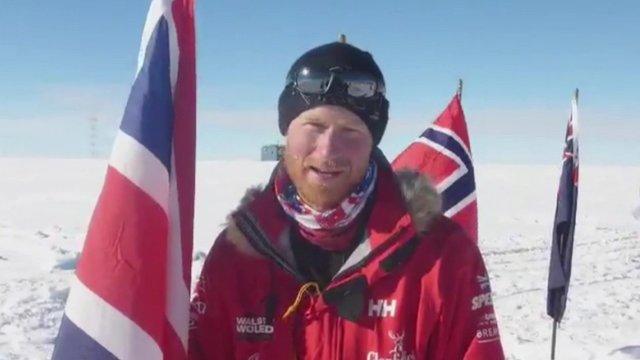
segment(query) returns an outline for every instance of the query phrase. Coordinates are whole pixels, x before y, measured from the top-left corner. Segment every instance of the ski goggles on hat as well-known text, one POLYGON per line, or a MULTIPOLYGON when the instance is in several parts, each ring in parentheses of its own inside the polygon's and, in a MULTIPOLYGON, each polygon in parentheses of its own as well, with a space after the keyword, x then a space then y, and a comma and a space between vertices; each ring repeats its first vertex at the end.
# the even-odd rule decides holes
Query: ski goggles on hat
POLYGON ((323 95, 329 93, 333 89, 342 87, 349 97, 364 99, 374 97, 378 94, 385 95, 385 88, 384 84, 371 74, 364 72, 344 70, 340 68, 324 69, 314 69, 307 67, 303 67, 298 72, 287 78, 287 86, 290 85, 301 93, 307 95, 323 95))

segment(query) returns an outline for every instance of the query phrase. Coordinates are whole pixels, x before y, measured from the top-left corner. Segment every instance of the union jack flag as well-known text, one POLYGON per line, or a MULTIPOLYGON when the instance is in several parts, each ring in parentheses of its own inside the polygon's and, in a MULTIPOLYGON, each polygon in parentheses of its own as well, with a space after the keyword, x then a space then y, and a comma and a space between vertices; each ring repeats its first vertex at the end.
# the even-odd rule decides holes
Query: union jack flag
POLYGON ((193 229, 195 157, 195 36, 193 0, 152 0, 143 33, 137 71, 109 162, 103 187, 90 223, 54 348, 53 359, 186 359, 187 346, 193 229))
POLYGON ((417 171, 428 176, 435 184, 437 191, 441 194, 443 203, 442 209, 444 214, 462 226, 472 240, 477 243, 478 235, 477 207, 475 178, 468 132, 459 94, 456 94, 446 108, 428 128, 393 161, 392 165, 395 170, 406 168, 417 171))
POLYGON ((565 145, 563 153, 562 171, 557 196, 557 203, 552 238, 550 263, 548 283, 547 312, 555 321, 560 322, 565 310, 571 273, 573 245, 577 206, 579 174, 578 125, 577 90, 576 95, 572 101, 572 109, 565 136, 565 145))

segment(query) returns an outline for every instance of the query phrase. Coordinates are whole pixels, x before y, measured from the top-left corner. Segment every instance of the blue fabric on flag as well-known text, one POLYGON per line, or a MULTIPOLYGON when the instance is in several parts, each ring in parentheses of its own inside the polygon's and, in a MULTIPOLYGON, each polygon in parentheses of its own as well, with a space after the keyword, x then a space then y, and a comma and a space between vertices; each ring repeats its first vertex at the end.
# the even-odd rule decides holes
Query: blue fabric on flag
POLYGON ((562 318, 566 307, 567 296, 571 274, 573 246, 577 204, 578 186, 576 179, 578 170, 575 155, 573 132, 570 122, 567 130, 565 150, 561 176, 558 190, 556 211, 554 221, 548 282, 547 307, 547 314, 559 322, 562 318))
POLYGON ((166 19, 162 18, 158 23, 149 42, 145 60, 141 70, 133 85, 125 110, 121 124, 120 129, 137 140, 156 156, 165 166, 170 173, 174 110, 173 105, 170 74, 170 66, 168 26, 166 19))
POLYGON ((469 189, 475 189, 475 178, 472 160, 459 142, 454 139, 449 135, 443 133, 429 128, 423 133, 423 137, 438 144, 452 152, 462 161, 469 171, 453 184, 442 192, 442 209, 445 212, 460 202, 469 195, 469 189))
POLYGON ((105 349, 77 326, 64 315, 62 319, 58 335, 58 338, 64 339, 64 341, 56 341, 56 345, 51 359, 75 359, 110 360, 118 360, 115 356, 105 349))

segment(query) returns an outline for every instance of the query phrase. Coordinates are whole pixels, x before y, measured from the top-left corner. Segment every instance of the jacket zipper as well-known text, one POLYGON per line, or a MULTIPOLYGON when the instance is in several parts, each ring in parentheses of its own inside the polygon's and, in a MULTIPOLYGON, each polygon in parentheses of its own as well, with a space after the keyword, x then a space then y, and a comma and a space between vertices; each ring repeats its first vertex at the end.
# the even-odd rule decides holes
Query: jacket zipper
MULTIPOLYGON (((390 246, 392 241, 400 237, 406 232, 406 228, 402 228, 396 233, 391 235, 391 236, 386 242, 383 250, 379 247, 371 251, 359 261, 351 266, 339 272, 331 279, 330 284, 335 282, 342 279, 355 272, 358 268, 362 268, 365 263, 374 256, 385 250, 390 246)), ((331 286, 329 285, 326 287, 328 288, 331 286)))

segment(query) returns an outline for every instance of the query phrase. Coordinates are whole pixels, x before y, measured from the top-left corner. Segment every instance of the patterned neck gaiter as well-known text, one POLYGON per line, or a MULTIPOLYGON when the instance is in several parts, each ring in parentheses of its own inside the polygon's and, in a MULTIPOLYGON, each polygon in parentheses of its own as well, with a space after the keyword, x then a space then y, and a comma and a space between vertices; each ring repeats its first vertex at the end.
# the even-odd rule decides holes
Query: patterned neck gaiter
POLYGON ((364 177, 360 184, 335 208, 324 211, 318 211, 306 204, 291 181, 284 168, 280 169, 275 180, 275 189, 276 195, 284 211, 298 223, 301 235, 312 243, 326 250, 333 251, 338 251, 346 249, 352 240, 357 228, 355 220, 365 207, 367 200, 374 190, 377 174, 377 167, 375 162, 371 161, 364 177))

